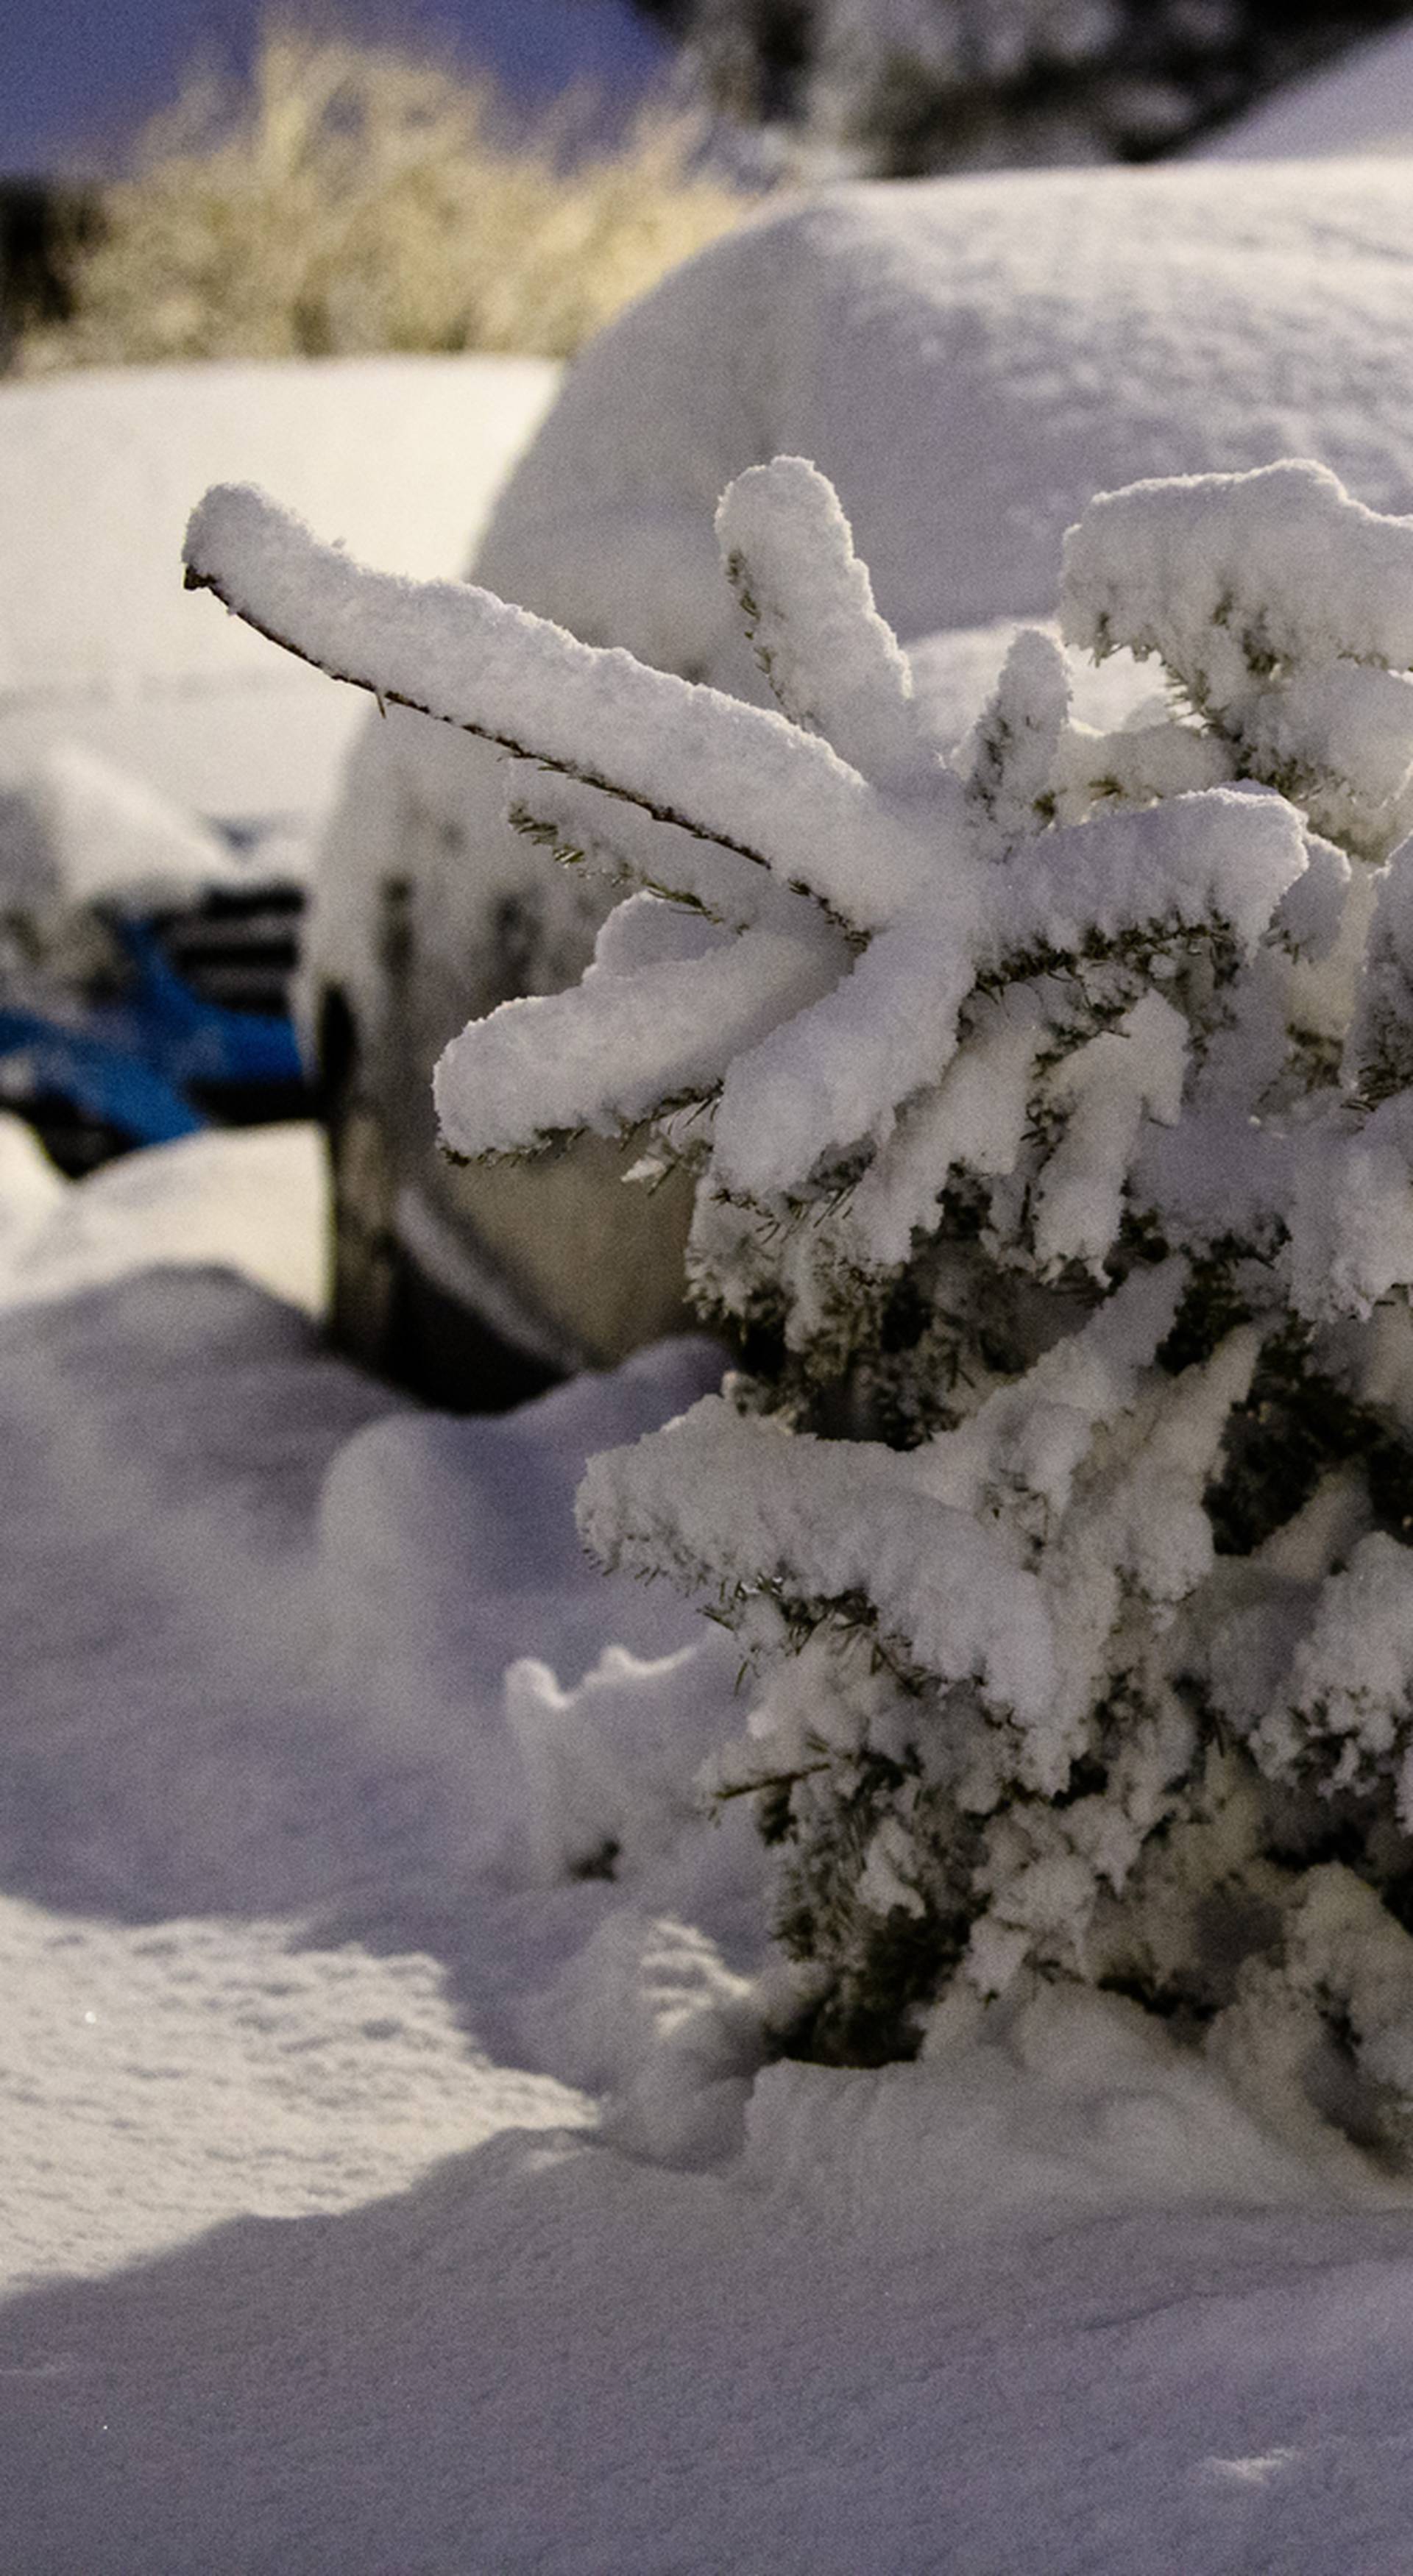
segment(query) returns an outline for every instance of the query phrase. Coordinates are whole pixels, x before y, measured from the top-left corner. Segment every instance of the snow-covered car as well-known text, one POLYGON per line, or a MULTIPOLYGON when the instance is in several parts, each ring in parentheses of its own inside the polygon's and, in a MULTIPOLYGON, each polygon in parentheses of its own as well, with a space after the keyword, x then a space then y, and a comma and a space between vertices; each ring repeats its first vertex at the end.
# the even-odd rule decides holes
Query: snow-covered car
POLYGON ((93 370, 0 383, 0 1007, 0 1099, 26 1113, 67 1168, 77 1171, 119 1146, 177 1135, 206 1119, 290 1113, 307 1100, 286 1014, 309 837, 329 803, 359 709, 230 620, 193 617, 177 572, 182 522, 204 481, 236 471, 266 479, 361 553, 431 575, 462 557, 504 472, 550 401, 559 370, 539 358, 381 358, 93 370))
MULTIPOLYGON (((1413 165, 1373 160, 1070 172, 832 188, 757 220, 678 271, 589 348, 508 484, 471 569, 476 580, 595 643, 626 645, 643 660, 761 702, 768 696, 716 558, 713 512, 730 478, 779 452, 811 456, 839 490, 882 610, 905 644, 937 734, 958 738, 978 708, 1017 622, 1047 618, 1055 601, 1061 536, 1094 494, 1146 476, 1253 467, 1294 453, 1323 459, 1367 505, 1413 511, 1413 165)), ((610 1362, 678 1316, 683 1203, 619 1186, 633 1150, 595 1139, 524 1166, 459 1167, 437 1152, 429 1080, 439 1051, 470 1016, 575 978, 590 952, 601 899, 508 829, 496 751, 396 706, 372 718, 355 746, 317 870, 301 1014, 327 1106, 335 1194, 334 1321, 347 1345, 454 1398, 492 1405, 577 1366, 610 1362)))

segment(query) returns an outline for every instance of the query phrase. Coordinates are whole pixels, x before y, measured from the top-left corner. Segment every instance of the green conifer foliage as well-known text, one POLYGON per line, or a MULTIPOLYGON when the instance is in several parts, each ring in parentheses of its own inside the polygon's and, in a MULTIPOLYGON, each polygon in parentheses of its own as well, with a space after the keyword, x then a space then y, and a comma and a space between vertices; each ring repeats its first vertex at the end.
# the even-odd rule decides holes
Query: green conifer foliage
POLYGON ((710 1795, 751 1800, 778 1867, 777 1932, 802 1969, 799 2047, 857 2062, 908 2054, 961 2013, 1049 1978, 1130 1992, 1290 2093, 1318 2050, 1334 2051, 1359 2136, 1400 2152, 1413 2118, 1413 841, 1413 521, 1376 518, 1311 464, 1137 486, 1096 501, 1066 542, 1062 603, 1072 648, 1152 660, 1163 689, 1116 734, 1078 724, 1060 643, 1023 632, 969 741, 944 757, 825 478, 790 457, 739 478, 718 515, 724 563, 781 706, 773 715, 578 644, 479 593, 443 587, 426 608, 228 495, 193 526, 193 574, 328 665, 509 744, 521 828, 624 890, 578 990, 511 1003, 455 1040, 437 1075, 444 1138, 459 1153, 533 1152, 573 1129, 652 1129, 641 1178, 685 1164, 697 1188, 689 1261, 696 1300, 749 1354, 722 1388, 658 1434, 592 1461, 579 1501, 584 1538, 606 1564, 671 1579, 741 1640, 743 1729, 713 1763, 710 1795))

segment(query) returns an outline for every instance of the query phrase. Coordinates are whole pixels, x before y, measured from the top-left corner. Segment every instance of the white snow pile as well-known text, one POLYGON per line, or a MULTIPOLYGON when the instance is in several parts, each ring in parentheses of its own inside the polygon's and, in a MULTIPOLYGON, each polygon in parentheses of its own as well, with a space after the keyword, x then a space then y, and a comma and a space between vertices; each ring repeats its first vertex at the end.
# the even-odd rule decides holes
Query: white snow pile
MULTIPOLYGON (((783 204, 674 273, 585 350, 500 496, 472 568, 474 580, 593 641, 765 698, 717 570, 712 520, 726 484, 780 451, 810 454, 838 492, 883 615, 902 640, 1054 612, 1059 541, 1095 495, 1147 476, 1246 470, 1293 454, 1316 457, 1380 512, 1413 508, 1409 442, 1412 174, 1403 160, 1283 165, 1193 163, 832 186, 783 204)), ((330 525, 291 485, 285 497, 315 524, 330 525)), ((252 452, 240 475, 277 489, 252 452)))
POLYGON ((322 1315, 327 1299, 327 1186, 323 1139, 315 1126, 296 1122, 244 1130, 211 1130, 114 1160, 76 1184, 64 1181, 20 1119, 0 1115, 0 1308, 33 1303, 160 1265, 220 1264, 231 1267, 311 1316, 322 1315))
MULTIPOLYGON (((673 1345, 495 1423, 412 1412, 326 1354, 303 1318, 226 1271, 167 1268, 103 1280, 104 1228, 70 1230, 62 1294, 0 1315, 7 1509, 0 1517, 0 1627, 7 1687, 0 1834, 6 2300, 0 2308, 0 2470, 8 2554, 17 2568, 118 2576, 135 2567, 401 2576, 411 2566, 647 2576, 728 2566, 786 2576, 963 2567, 1207 2576, 1248 2564, 1310 2576, 1398 2564, 1406 2525, 1409 2222, 1399 2186, 1327 2122, 1292 2141, 1241 2108, 1222 2075, 1131 2004, 1059 1992, 936 2033, 921 2064, 867 2071, 761 2061, 780 1987, 766 1960, 760 1854, 741 1801, 711 1824, 693 1792, 701 1755, 738 1718, 737 1652, 663 1592, 599 1574, 579 1554, 571 1503, 586 1462, 698 1402, 720 1363, 702 1346, 673 1345)), ((137 1258, 142 1196, 187 1212, 187 1246, 276 1274, 288 1257, 270 1188, 221 1244, 216 1163, 274 1138, 196 1139, 64 1185, 9 1121, 0 1132, 0 1226, 7 1247, 125 1186, 137 1258)))
POLYGON ((1290 159, 1353 154, 1406 154, 1413 145, 1413 36, 1406 26, 1349 47, 1328 67, 1301 79, 1285 83, 1238 120, 1205 141, 1193 156, 1205 160, 1290 159))
POLYGON ((249 874, 224 839, 144 782, 77 742, 59 741, 41 755, 8 786, 0 786, 0 919, 31 943, 43 944, 76 908, 99 896, 139 909, 150 902, 193 900, 211 888, 244 882, 249 874))

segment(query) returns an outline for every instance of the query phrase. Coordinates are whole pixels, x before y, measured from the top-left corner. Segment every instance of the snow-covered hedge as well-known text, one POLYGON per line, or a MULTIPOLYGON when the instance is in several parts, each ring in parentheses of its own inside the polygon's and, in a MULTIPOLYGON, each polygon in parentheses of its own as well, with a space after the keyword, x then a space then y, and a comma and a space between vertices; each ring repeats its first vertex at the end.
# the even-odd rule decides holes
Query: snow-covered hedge
POLYGON ((464 1156, 530 1152, 568 1130, 654 1128, 642 1178, 685 1160, 697 1178, 690 1270, 699 1307, 739 1337, 745 1365, 666 1430, 594 1461, 580 1497, 583 1535, 605 1563, 672 1577, 742 1642, 742 1730, 712 1766, 716 1797, 750 1796, 779 1860, 779 1936, 804 1969, 799 2046, 850 2059, 909 2053, 934 2019, 1042 1976, 1114 1986, 1291 2072, 1314 2065, 1358 2133, 1394 2144, 1413 2126, 1413 1554, 1413 628, 1413 521, 1378 519, 1312 464, 1141 485, 1096 501, 1066 542, 1062 616, 1072 646, 1155 658, 1167 690, 1117 735, 1072 719, 1066 656, 1044 632, 1022 634, 972 738, 949 760, 932 739, 831 487, 802 459, 781 458, 734 483, 718 518, 724 563, 781 712, 757 710, 583 644, 462 584, 423 588, 364 573, 247 490, 209 494, 188 536, 189 577, 328 669, 506 744, 520 828, 625 889, 577 991, 509 1003, 452 1044, 436 1080, 444 1140, 464 1156))

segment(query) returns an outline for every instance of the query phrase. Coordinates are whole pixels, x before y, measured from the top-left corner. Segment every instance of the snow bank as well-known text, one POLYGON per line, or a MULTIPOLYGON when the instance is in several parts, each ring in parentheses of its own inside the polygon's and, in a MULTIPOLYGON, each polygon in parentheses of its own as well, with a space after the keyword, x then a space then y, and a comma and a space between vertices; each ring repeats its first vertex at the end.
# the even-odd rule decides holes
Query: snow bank
MULTIPOLYGON (((612 1641, 650 1662, 671 1655, 696 1636, 696 1622, 664 1592, 626 1583, 611 1587, 611 1604, 581 1550, 573 1524, 573 1496, 589 1457, 624 1417, 640 1431, 674 1416, 720 1374, 720 1353, 704 1340, 685 1338, 642 1352, 612 1377, 581 1376, 504 1421, 390 1411, 344 1449, 328 1469, 320 1509, 322 1612, 339 1666, 362 1687, 457 1710, 464 1704, 470 1672, 500 1713, 505 1669, 521 1656, 536 1654, 576 1684, 612 1641)), ((537 1800, 530 1801, 523 1760, 512 1747, 509 1767, 517 1784, 510 1824, 521 1870, 536 1871, 533 1855, 566 1840, 583 1857, 542 1765, 537 1800)))
MULTIPOLYGON (((1045 1988, 1014 2014, 996 2013, 967 2036, 940 2031, 927 2063, 863 2073, 777 2064, 757 2078, 747 2116, 746 2172, 780 2204, 805 2205, 825 2229, 846 2224, 893 2250, 977 2235, 1049 2232, 1062 2220, 1139 2208, 1317 2206, 1329 2184, 1261 2127, 1217 2075, 1178 2048, 1148 2015, 1116 1998, 1045 1988)), ((1370 2207, 1383 2198, 1371 2174, 1364 2183, 1370 2207)))
POLYGON ((548 1885, 568 1877, 615 1876, 667 1851, 702 1814, 697 1778, 728 1722, 741 1656, 730 1640, 721 1635, 704 1643, 695 1641, 664 1658, 642 1658, 614 1644, 575 1688, 563 1688, 550 1666, 530 1656, 510 1665, 505 1682, 506 1720, 524 1769, 526 1790, 525 1831, 535 1874, 548 1885))
POLYGON ((439 2161, 501 2131, 572 2130, 592 2118, 590 2104, 555 2080, 494 2067, 468 2048, 436 1961, 424 1955, 376 1957, 354 1943, 312 1949, 298 1925, 162 1919, 158 1924, 71 1923, 8 1894, 0 1900, 0 1956, 7 1987, 24 1995, 26 2058, 0 2072, 0 2098, 7 2142, 0 2202, 4 2291, 64 2272, 92 2277, 151 2258, 235 2217, 289 2220, 353 2209, 382 2192, 406 2191, 439 2161))
POLYGON ((322 1140, 314 1126, 294 1123, 239 1131, 211 1131, 119 1158, 78 1183, 66 1184, 29 1143, 29 1131, 7 1117, 0 1124, 0 1308, 46 1300, 159 1265, 226 1264, 308 1314, 322 1314, 327 1294, 327 1179, 322 1140))
POLYGON ((47 1156, 30 1127, 18 1117, 0 1113, 0 1260, 12 1261, 21 1248, 65 1202, 69 1185, 47 1156))
POLYGON ((753 1982, 727 1970, 711 1940, 673 1915, 653 1916, 622 1905, 610 1913, 550 1988, 529 2000, 521 2019, 527 2038, 561 2073, 608 2098, 602 2134, 632 2155, 682 2167, 717 2165, 739 2151, 753 2080, 768 2050, 753 1982))

